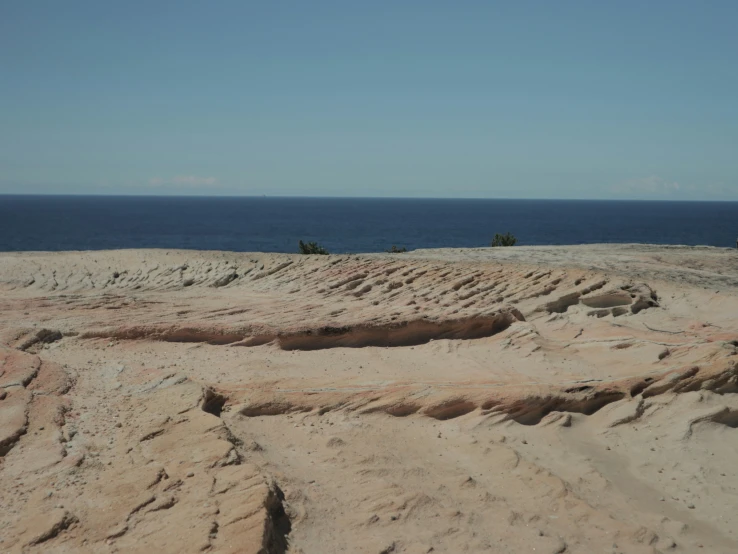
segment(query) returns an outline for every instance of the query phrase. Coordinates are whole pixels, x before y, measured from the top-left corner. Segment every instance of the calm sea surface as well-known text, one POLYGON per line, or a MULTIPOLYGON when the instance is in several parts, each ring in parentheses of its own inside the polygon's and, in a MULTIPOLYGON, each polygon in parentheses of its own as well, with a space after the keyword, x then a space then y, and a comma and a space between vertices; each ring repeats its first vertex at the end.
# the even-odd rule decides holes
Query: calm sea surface
POLYGON ((505 200, 392 199, 262 198, 37 196, 0 196, 0 251, 44 251, 133 248, 171 248, 246 251, 296 252, 298 239, 317 241, 334 253, 384 251, 394 244, 408 248, 467 247, 487 246, 495 232, 513 232, 522 245, 601 243, 648 243, 702 245, 734 247, 738 231, 738 202, 672 202, 505 200))

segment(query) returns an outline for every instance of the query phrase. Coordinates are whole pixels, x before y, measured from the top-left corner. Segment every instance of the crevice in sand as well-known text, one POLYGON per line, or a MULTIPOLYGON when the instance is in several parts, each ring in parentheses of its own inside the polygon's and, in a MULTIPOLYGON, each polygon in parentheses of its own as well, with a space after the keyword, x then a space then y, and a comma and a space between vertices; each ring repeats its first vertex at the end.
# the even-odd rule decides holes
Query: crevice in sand
POLYGON ((629 294, 623 291, 614 291, 612 292, 581 299, 581 303, 591 308, 611 308, 630 305, 632 300, 629 294))
POLYGON ((155 340, 167 342, 200 342, 215 345, 224 345, 241 341, 246 338, 243 332, 230 331, 190 327, 179 327, 133 326, 107 330, 86 331, 79 335, 81 339, 89 339, 100 338, 122 340, 155 340))
POLYGON ((584 398, 568 398, 559 396, 531 397, 522 399, 511 405, 505 406, 501 409, 492 410, 507 414, 507 418, 523 425, 536 425, 551 412, 560 412, 581 413, 587 415, 592 415, 608 404, 618 401, 626 397, 626 393, 613 391, 601 391, 584 398))
POLYGON ((25 420, 25 424, 9 436, 4 439, 0 442, 0 458, 5 457, 16 445, 20 441, 21 437, 27 433, 28 419, 28 414, 26 409, 25 420))
POLYGON ((425 409, 423 414, 434 419, 443 421, 456 418, 474 411, 477 407, 475 403, 464 399, 452 399, 425 409))
POLYGON ((327 327, 278 337, 279 346, 284 350, 315 350, 339 347, 357 348, 370 346, 381 347, 395 347, 421 345, 433 340, 450 339, 475 339, 489 337, 504 331, 517 321, 524 321, 524 317, 516 310, 509 310, 490 316, 473 317, 450 321, 437 322, 421 319, 389 325, 368 326, 364 325, 340 327, 327 327))
POLYGON ((253 404, 248 404, 239 408, 238 413, 245 417, 251 417, 272 416, 283 415, 296 412, 309 412, 314 409, 309 406, 297 406, 287 402, 273 401, 275 402, 265 402, 253 404))
POLYGON ((712 419, 713 422, 721 424, 733 429, 738 428, 738 410, 732 410, 726 407, 723 411, 715 415, 712 419))
MULTIPOLYGON (((262 536, 260 554, 285 554, 289 546, 289 535, 292 529, 292 521, 284 507, 285 495, 273 478, 269 478, 268 491, 263 503, 266 514, 262 536)), ((233 447, 225 459, 217 466, 240 465, 243 460, 243 442, 232 432, 226 417, 222 421, 225 431, 225 438, 233 447)), ((202 409, 209 413, 213 413, 212 409, 217 412, 218 417, 227 398, 209 389, 205 389, 203 399, 202 409)), ((210 543, 217 538, 220 526, 217 520, 210 529, 210 543)), ((251 450, 262 450, 255 442, 256 448, 251 450)))
POLYGON ((556 313, 565 313, 569 307, 578 304, 582 294, 578 292, 573 293, 567 294, 559 298, 544 305, 543 310, 551 314, 556 313))
POLYGON ((64 512, 62 516, 48 529, 27 543, 28 546, 33 546, 41 544, 58 536, 58 535, 78 522, 78 519, 72 514, 68 512, 64 512))
POLYGON ((396 402, 392 403, 369 407, 361 410, 360 413, 365 414, 380 413, 384 413, 391 416, 400 418, 412 415, 418 412, 422 406, 416 403, 410 402, 396 402))
POLYGON ((287 514, 284 507, 284 502, 285 496, 281 489, 273 482, 265 502, 265 506, 267 513, 262 541, 262 549, 259 551, 265 554, 285 554, 289 545, 289 536, 292 526, 291 519, 287 514))
POLYGON ((727 427, 734 429, 738 428, 738 410, 723 406, 705 414, 695 417, 688 422, 686 431, 684 437, 686 439, 690 438, 696 425, 704 423, 714 423, 724 425, 727 427))
POLYGON ((376 325, 360 324, 337 327, 329 326, 291 332, 254 332, 250 329, 238 330, 224 330, 209 328, 183 327, 127 327, 108 330, 86 331, 79 336, 83 339, 98 338, 125 340, 156 340, 168 342, 202 342, 214 345, 259 346, 274 342, 283 350, 316 350, 340 347, 350 348, 375 347, 396 347, 422 345, 432 340, 451 339, 469 340, 489 337, 504 331, 517 321, 525 321, 524 316, 515 308, 507 308, 491 315, 470 317, 443 321, 420 319, 376 325))
POLYGON ((30 336, 27 337, 21 344, 16 347, 20 350, 25 351, 38 344, 48 344, 62 339, 63 337, 62 333, 58 330, 53 330, 44 328, 37 331, 30 336))
POLYGON ((220 417, 223 407, 228 399, 224 395, 220 394, 209 388, 205 388, 204 390, 201 408, 204 412, 220 417))

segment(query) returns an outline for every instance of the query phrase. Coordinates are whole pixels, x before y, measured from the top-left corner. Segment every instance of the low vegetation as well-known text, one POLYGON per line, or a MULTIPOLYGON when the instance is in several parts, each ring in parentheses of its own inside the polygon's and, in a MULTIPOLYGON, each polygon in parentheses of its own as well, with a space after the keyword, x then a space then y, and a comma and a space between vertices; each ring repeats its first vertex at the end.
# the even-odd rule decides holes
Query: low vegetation
POLYGON ((508 232, 503 234, 496 233, 491 243, 491 247, 508 246, 514 246, 517 242, 517 238, 513 235, 508 232))
POLYGON ((405 247, 398 248, 396 245, 392 245, 391 249, 390 249, 385 252, 390 253, 403 253, 407 252, 407 248, 405 247))
POLYGON ((326 249, 321 246, 316 242, 310 242, 306 243, 301 240, 299 242, 299 253, 309 255, 328 255, 329 253, 326 249))

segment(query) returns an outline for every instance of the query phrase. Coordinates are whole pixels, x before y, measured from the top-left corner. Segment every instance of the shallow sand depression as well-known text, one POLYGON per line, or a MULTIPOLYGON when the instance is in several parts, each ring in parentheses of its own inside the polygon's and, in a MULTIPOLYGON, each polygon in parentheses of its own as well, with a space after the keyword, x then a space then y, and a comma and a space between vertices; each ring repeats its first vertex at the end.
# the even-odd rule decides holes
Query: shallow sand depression
POLYGON ((397 254, 323 256, 151 250, 0 254, 0 552, 255 552, 271 553, 512 552, 573 553, 737 552, 738 498, 738 251, 728 249, 637 245, 428 250, 397 254))

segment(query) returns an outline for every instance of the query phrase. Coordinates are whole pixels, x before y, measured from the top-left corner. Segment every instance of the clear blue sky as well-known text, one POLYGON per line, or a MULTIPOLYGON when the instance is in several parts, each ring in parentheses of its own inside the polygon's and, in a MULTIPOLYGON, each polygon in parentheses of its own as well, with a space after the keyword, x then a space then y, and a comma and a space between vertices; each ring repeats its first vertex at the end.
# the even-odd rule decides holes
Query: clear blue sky
POLYGON ((559 198, 738 199, 738 1, 416 1, 278 1, 144 2, 0 0, 0 193, 191 194, 559 198))

